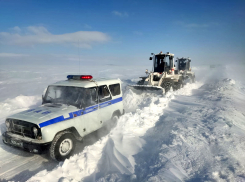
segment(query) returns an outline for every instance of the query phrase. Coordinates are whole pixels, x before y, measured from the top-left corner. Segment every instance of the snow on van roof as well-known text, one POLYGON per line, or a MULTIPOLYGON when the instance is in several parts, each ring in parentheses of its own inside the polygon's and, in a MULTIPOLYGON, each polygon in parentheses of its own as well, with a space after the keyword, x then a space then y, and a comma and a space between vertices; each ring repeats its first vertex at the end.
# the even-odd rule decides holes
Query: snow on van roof
POLYGON ((119 79, 113 79, 97 78, 99 79, 85 80, 66 80, 55 82, 57 83, 49 84, 51 85, 68 86, 83 87, 87 88, 96 86, 96 84, 99 85, 108 85, 110 84, 121 83, 121 80, 119 79))

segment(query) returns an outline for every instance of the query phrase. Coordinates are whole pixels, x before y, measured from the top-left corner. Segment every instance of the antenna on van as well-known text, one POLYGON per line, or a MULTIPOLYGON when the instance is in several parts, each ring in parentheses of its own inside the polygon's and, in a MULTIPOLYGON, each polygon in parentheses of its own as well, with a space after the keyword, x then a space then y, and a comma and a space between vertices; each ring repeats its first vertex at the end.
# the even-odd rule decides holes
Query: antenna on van
POLYGON ((78 38, 78 49, 79 63, 79 75, 80 73, 80 40, 78 38))

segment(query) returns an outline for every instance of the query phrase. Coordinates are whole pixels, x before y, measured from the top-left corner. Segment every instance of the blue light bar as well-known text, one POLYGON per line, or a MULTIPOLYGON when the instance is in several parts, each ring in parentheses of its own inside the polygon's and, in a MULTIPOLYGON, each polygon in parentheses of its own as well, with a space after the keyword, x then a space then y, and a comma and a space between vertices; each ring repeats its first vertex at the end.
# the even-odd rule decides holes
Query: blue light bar
POLYGON ((69 81, 70 79, 77 80, 89 80, 93 78, 91 75, 68 75, 67 78, 69 81))
POLYGON ((68 74, 67 79, 72 79, 73 77, 73 75, 69 75, 68 74))

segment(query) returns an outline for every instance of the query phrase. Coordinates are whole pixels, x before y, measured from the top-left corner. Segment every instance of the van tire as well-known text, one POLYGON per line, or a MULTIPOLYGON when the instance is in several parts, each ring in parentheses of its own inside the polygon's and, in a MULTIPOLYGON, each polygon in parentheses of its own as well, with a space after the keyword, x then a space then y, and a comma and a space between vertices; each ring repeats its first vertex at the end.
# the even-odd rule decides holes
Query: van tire
POLYGON ((75 148, 76 142, 75 138, 73 135, 70 131, 63 131, 59 133, 55 136, 55 137, 52 142, 49 150, 50 156, 53 159, 58 161, 62 161, 70 157, 73 153, 75 148))
POLYGON ((112 118, 112 122, 115 123, 117 123, 119 118, 117 115, 114 115, 112 118))
POLYGON ((122 115, 120 111, 121 110, 117 110, 113 112, 111 119, 115 116, 117 116, 119 119, 121 115, 122 115))
POLYGON ((111 120, 111 128, 117 127, 116 126, 118 122, 119 117, 116 115, 114 115, 111 120))

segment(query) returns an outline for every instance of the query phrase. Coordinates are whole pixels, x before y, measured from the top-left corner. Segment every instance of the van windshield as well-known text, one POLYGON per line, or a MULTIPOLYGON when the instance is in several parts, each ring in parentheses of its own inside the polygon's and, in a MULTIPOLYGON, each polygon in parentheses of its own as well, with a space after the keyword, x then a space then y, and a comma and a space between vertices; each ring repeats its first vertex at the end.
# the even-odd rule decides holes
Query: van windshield
POLYGON ((58 104, 63 104, 70 105, 81 108, 82 107, 86 107, 91 105, 95 105, 97 100, 97 93, 96 88, 84 88, 80 87, 62 86, 49 86, 43 99, 43 104, 49 103, 58 104))

